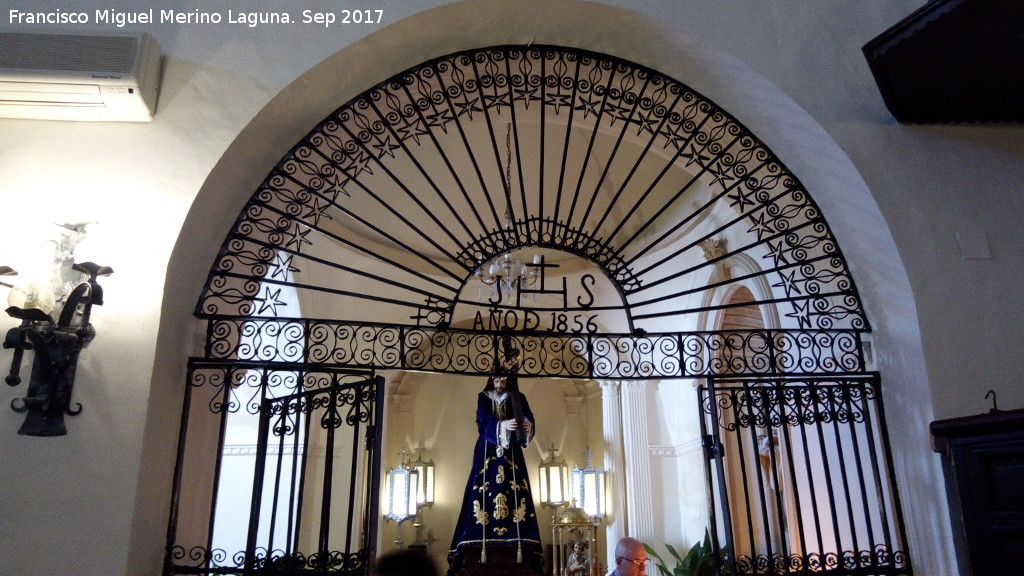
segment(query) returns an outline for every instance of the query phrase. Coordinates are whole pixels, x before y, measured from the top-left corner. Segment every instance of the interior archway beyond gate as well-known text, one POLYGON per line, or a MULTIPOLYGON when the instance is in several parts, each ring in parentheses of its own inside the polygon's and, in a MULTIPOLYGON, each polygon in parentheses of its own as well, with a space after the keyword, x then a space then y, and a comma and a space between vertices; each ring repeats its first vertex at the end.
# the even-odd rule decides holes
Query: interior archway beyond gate
POLYGON ((869 328, 845 260, 822 215, 799 182, 760 141, 726 112, 682 84, 651 70, 606 55, 552 46, 509 46, 458 53, 424 63, 372 88, 327 117, 277 164, 246 206, 221 249, 195 313, 207 323, 203 360, 311 369, 398 369, 473 374, 488 374, 505 347, 521 350, 523 375, 605 379, 688 378, 729 373, 753 377, 861 373, 865 369, 859 334, 869 328), (771 285, 766 299, 745 306, 769 306, 782 311, 781 327, 770 331, 698 331, 710 292, 742 280, 771 285), (534 283, 512 285, 507 294, 467 296, 505 256, 525 257, 534 283), (757 270, 740 277, 720 273, 724 262, 738 257, 761 263, 757 270))

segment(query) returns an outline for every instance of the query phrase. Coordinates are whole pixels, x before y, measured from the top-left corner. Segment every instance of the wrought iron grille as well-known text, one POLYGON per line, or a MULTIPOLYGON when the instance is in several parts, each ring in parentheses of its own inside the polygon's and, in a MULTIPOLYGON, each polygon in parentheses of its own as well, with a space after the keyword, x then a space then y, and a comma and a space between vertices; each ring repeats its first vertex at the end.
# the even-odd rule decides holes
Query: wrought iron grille
MULTIPOLYGON (((463 326, 478 313, 517 309, 519 304, 477 302, 466 288, 487 261, 512 251, 528 248, 581 257, 607 278, 619 299, 601 308, 585 298, 563 297, 557 309, 567 314, 590 313, 594 332, 666 331, 665 326, 697 327, 701 316, 721 307, 708 301, 711 294, 738 282, 763 281, 768 290, 759 303, 781 307, 786 324, 801 330, 870 329, 845 260, 823 216, 795 176, 738 121, 702 95, 663 74, 610 56, 556 46, 505 46, 447 55, 396 75, 342 106, 295 145, 260 185, 226 238, 196 309, 197 316, 315 317, 374 323, 387 313, 391 322, 434 327, 463 326), (758 265, 742 274, 719 274, 741 257, 758 265), (281 299, 283 289, 300 293, 296 303, 281 299), (609 319, 612 309, 625 315, 625 324, 609 319)), ((585 279, 567 289, 587 290, 585 279)))
POLYGON ((711 494, 712 535, 723 534, 720 574, 739 575, 912 575, 909 557, 906 553, 905 527, 894 479, 877 374, 852 376, 780 379, 711 379, 700 390, 709 478, 716 488, 711 494))
POLYGON ((367 373, 300 366, 227 363, 195 361, 191 364, 175 478, 175 495, 164 574, 257 574, 269 576, 320 573, 366 575, 374 552, 379 476, 379 424, 381 417, 383 385, 367 373), (231 420, 241 418, 241 426, 231 427, 231 420))
POLYGON ((582 334, 490 332, 306 319, 267 319, 209 318, 205 349, 207 358, 243 362, 279 362, 301 360, 311 366, 360 367, 379 369, 399 369, 486 375, 494 369, 503 339, 511 338, 512 345, 524 353, 519 373, 525 376, 583 377, 607 379, 676 378, 742 373, 763 375, 848 373, 865 370, 864 353, 859 331, 790 330, 724 331, 640 335, 626 334, 582 334))
MULTIPOLYGON (((223 419, 244 404, 260 415, 266 442, 258 474, 274 483, 286 478, 269 472, 272 438, 296 440, 334 390, 363 370, 398 369, 470 374, 491 373, 504 338, 523 353, 522 375, 614 379, 708 377, 709 387, 703 390, 712 446, 720 446, 716 484, 725 496, 715 502, 727 530, 728 574, 910 574, 881 415, 860 404, 877 397, 877 380, 868 374, 860 336, 871 329, 846 261, 825 219, 798 179, 745 126, 704 96, 659 72, 607 55, 554 46, 503 46, 450 54, 397 74, 340 107, 309 132, 271 169, 227 234, 194 312, 206 322, 204 356, 193 360, 180 446, 166 575, 279 573, 283 570, 364 571, 366 547, 262 545, 263 527, 249 523, 250 538, 237 556, 214 547, 215 511, 223 483, 223 419), (537 272, 551 282, 538 290, 517 286, 515 301, 472 298, 477 276, 493 258, 528 249, 544 253, 537 272), (722 296, 739 286, 752 287, 757 301, 741 304, 779 312, 768 330, 710 331, 711 319, 733 307, 722 296), (772 488, 771 482, 793 482, 800 491, 797 517, 780 524, 788 495, 772 488), (762 428, 780 439, 764 470, 755 447, 762 428), (846 485, 831 468, 824 484, 810 470, 817 462, 836 467, 858 484, 846 485), (553 270, 569 256, 587 262, 587 273, 553 270), (600 303, 594 297, 595 273, 608 289, 600 303), (865 501, 893 511, 882 519, 865 501), (826 515, 825 502, 837 505, 836 514, 826 515)), ((373 512, 364 527, 347 526, 348 534, 373 534, 373 512)), ((261 485, 253 484, 253 513, 261 518, 261 485)), ((364 473, 357 457, 350 455, 352 479, 364 473)), ((372 513, 376 479, 369 474, 372 513)))

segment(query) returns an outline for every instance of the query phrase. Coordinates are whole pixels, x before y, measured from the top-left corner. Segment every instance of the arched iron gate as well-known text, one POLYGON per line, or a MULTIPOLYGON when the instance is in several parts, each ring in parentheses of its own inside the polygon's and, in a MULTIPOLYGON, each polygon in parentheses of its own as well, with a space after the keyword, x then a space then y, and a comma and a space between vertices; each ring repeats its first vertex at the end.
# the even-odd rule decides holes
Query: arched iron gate
POLYGON ((242 362, 223 363, 195 360, 190 363, 175 478, 174 499, 164 575, 217 574, 281 576, 314 573, 365 575, 372 560, 378 514, 382 396, 382 379, 367 372, 326 367, 242 362), (232 417, 249 415, 252 426, 228 426, 232 417))
POLYGON ((699 389, 708 483, 710 490, 711 532, 720 556, 719 574, 768 576, 798 574, 833 575, 912 575, 910 559, 906 552, 905 528, 894 478, 878 374, 773 378, 710 378, 699 389))
MULTIPOLYGON (((257 475, 286 487, 279 503, 299 500, 285 471, 300 470, 313 434, 296 430, 371 430, 379 421, 379 396, 358 394, 355 429, 332 415, 312 426, 317 416, 381 368, 486 375, 493 367, 503 340, 523 352, 523 375, 613 379, 706 378, 707 440, 717 452, 717 517, 726 528, 727 573, 909 574, 891 464, 885 458, 847 461, 851 451, 886 446, 876 376, 868 374, 861 337, 871 329, 847 263, 821 211, 795 175, 735 117, 689 87, 650 68, 607 55, 558 46, 498 46, 445 55, 397 74, 343 105, 311 130, 271 169, 228 232, 194 312, 207 324, 202 355, 191 360, 164 574, 283 574, 316 571, 366 573, 370 549, 364 541, 337 554, 328 531, 309 552, 272 543, 283 532, 262 525, 266 510, 291 527, 302 508, 267 505, 257 475), (244 401, 255 419, 250 503, 251 516, 238 557, 217 549, 214 516, 226 491, 225 423, 244 401), (539 289, 511 281, 507 296, 472 297, 497 262, 528 257, 523 273, 539 277, 539 289), (777 312, 765 331, 709 330, 713 317, 739 305, 777 312), (832 439, 823 425, 844 422, 856 389, 873 398, 872 428, 854 426, 832 439), (773 472, 791 491, 827 486, 831 493, 812 505, 770 490, 773 472), (813 461, 865 479, 864 488, 818 482, 813 461), (750 417, 768 417, 768 442, 786 451, 753 457, 758 429, 750 417), (755 300, 734 306, 720 298, 738 284, 755 287, 755 300), (821 513, 820 503, 843 501, 847 508, 832 521, 795 521, 821 513), (883 522, 865 507, 865 500, 893 511, 883 522), (792 462, 773 470, 783 454, 792 462)), ((353 448, 363 439, 347 436, 350 480, 368 491, 353 493, 345 528, 350 536, 373 527, 376 453, 353 448), (358 525, 356 510, 366 509, 365 523, 358 525)))

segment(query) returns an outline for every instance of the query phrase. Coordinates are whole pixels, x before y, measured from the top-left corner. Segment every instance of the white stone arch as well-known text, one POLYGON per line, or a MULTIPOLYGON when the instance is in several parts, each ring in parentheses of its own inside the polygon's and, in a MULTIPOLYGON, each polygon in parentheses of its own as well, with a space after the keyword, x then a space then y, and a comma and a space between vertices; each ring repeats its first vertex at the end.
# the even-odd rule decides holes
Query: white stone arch
MULTIPOLYGON (((930 394, 926 384, 913 295, 894 243, 869 190, 839 146, 818 123, 785 94, 753 70, 712 45, 672 27, 625 10, 573 0, 545 2, 542 10, 526 10, 507 2, 486 0, 456 4, 421 13, 350 45, 297 79, 257 115, 225 152, 200 189, 169 262, 159 330, 128 564, 154 567, 161 563, 174 448, 185 371, 184 360, 192 350, 193 305, 205 279, 206 267, 195 264, 212 262, 223 235, 263 174, 251 168, 270 165, 315 121, 380 78, 438 54, 478 46, 541 41, 602 51, 655 68, 675 78, 682 78, 735 114, 777 152, 812 192, 833 225, 860 283, 863 298, 877 328, 874 341, 879 350, 900 350, 881 359, 889 387, 902 390, 890 408, 910 416, 893 428, 897 451, 920 452, 927 443, 926 433, 914 424, 928 420, 930 394), (299 99, 306 104, 299 109, 290 105, 299 99)), ((935 489, 941 482, 935 465, 922 465, 900 470, 900 480, 935 489)), ((910 500, 910 525, 946 524, 941 510, 935 510, 930 502, 910 500)), ((918 540, 916 549, 941 550, 938 535, 935 541, 918 540)), ((938 565, 952 565, 937 556, 920 560, 938 565)))

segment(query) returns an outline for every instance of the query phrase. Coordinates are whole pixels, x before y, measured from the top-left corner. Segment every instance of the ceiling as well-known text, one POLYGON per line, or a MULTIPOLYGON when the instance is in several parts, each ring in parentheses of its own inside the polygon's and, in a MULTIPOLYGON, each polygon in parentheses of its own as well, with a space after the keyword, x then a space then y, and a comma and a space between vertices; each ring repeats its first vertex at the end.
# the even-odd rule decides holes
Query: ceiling
POLYGON ((999 123, 1024 121, 1024 3, 1020 0, 933 0, 866 44, 863 50, 887 107, 899 123, 999 123))

